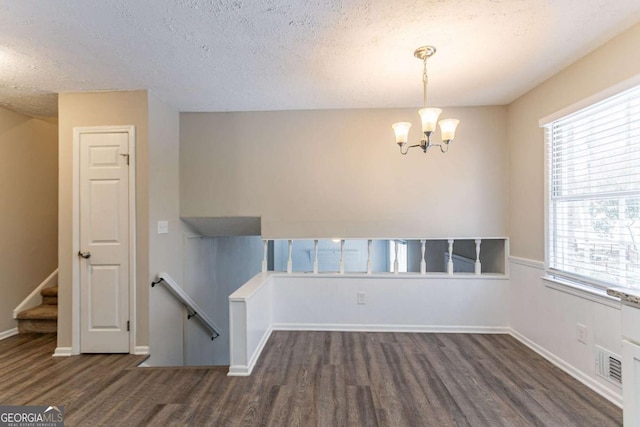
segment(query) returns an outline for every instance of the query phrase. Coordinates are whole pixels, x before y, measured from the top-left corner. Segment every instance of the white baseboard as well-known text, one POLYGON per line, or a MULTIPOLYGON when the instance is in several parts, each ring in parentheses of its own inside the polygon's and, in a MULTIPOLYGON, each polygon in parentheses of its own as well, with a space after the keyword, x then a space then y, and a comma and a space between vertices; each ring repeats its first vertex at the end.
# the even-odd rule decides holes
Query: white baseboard
POLYGON ((139 367, 143 368, 147 367, 150 367, 150 365, 149 365, 145 362, 147 361, 143 362, 136 366, 139 367))
POLYGON ((416 333, 463 333, 486 334, 510 334, 510 328, 505 326, 461 326, 427 325, 388 325, 354 324, 319 324, 305 323, 301 324, 291 323, 277 323, 272 326, 272 330, 295 331, 333 331, 356 332, 393 332, 416 333))
POLYGON ((54 352, 53 357, 67 357, 72 356, 72 348, 70 347, 57 347, 54 352))
POLYGON ((265 333, 261 339, 256 349, 252 355, 247 365, 232 365, 229 367, 228 376, 249 376, 251 373, 259 357, 270 337, 273 330, 273 328, 269 328, 265 333))
POLYGON ((137 355, 148 355, 149 353, 149 347, 147 346, 135 346, 133 355, 134 354, 137 355))
POLYGON ((1 332, 0 333, 0 340, 2 340, 18 334, 18 329, 17 327, 1 332))
POLYGON ((231 365, 227 374, 227 376, 249 376, 251 372, 248 366, 242 365, 231 365))
POLYGON ((615 405, 622 409, 623 405, 622 395, 615 392, 602 385, 589 376, 549 351, 527 338, 515 330, 511 329, 510 334, 516 339, 531 349, 565 372, 591 389, 615 405))

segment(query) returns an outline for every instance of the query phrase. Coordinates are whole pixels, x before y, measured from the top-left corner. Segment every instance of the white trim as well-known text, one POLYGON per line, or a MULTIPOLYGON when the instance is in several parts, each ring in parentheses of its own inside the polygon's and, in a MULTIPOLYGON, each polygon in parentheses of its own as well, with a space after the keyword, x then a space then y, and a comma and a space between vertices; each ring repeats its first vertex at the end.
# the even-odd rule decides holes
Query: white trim
POLYGON ((251 373, 272 333, 274 329, 270 326, 265 332, 260 341, 256 349, 252 355, 247 365, 234 365, 230 366, 228 371, 227 376, 249 376, 251 373))
POLYGON ((134 353, 132 354, 139 355, 148 355, 149 353, 149 346, 135 346, 134 353))
POLYGON ((142 362, 138 365, 136 366, 139 368, 146 368, 151 367, 151 366, 147 364, 146 360, 142 362))
MULTIPOLYGON (((508 240, 509 236, 463 236, 441 237, 410 236, 388 237, 371 237, 349 236, 347 237, 343 237, 339 240, 375 240, 373 241, 382 240, 423 240, 423 239, 435 241, 437 240, 441 241, 454 240, 458 241, 463 240, 473 240, 477 239, 488 240, 508 240)), ((334 236, 329 236, 321 237, 315 236, 275 237, 264 235, 260 239, 270 241, 276 241, 280 240, 284 241, 289 240, 331 240, 338 239, 334 236)))
POLYGON ((543 187, 543 228, 544 236, 543 234, 544 262, 544 270, 548 264, 549 266, 549 256, 550 252, 549 241, 549 201, 550 197, 549 192, 549 177, 550 171, 549 164, 550 156, 548 148, 549 148, 548 134, 549 130, 545 128, 543 138, 543 187))
MULTIPOLYGON (((246 302, 253 298, 253 297, 261 287, 267 284, 273 276, 278 276, 278 273, 270 272, 261 272, 245 283, 228 297, 229 302, 246 302)), ((290 274, 283 273, 281 276, 290 277, 290 274)))
POLYGON ((508 237, 506 240, 505 238, 504 255, 504 273, 507 278, 510 278, 510 265, 509 261, 510 257, 510 241, 508 237))
POLYGON ((606 399, 620 408, 623 408, 622 395, 614 392, 587 375, 575 367, 529 339, 515 330, 511 329, 509 334, 526 346, 540 355, 553 364, 606 399))
POLYGON ((41 283, 13 310, 13 318, 16 319, 18 314, 22 311, 35 307, 39 304, 37 300, 41 290, 50 286, 53 281, 57 279, 58 271, 57 267, 54 272, 53 272, 41 283))
POLYGON ((281 271, 269 272, 273 277, 290 278, 311 278, 334 279, 354 278, 363 279, 408 279, 421 280, 438 279, 455 280, 459 279, 468 280, 477 280, 481 279, 496 280, 509 280, 508 275, 500 273, 483 273, 479 275, 472 272, 466 273, 459 272, 451 274, 444 272, 430 272, 423 274, 416 272, 399 272, 397 275, 392 272, 378 273, 368 274, 364 272, 347 272, 343 273, 335 272, 325 272, 321 273, 305 272, 296 272, 288 273, 281 271))
POLYGON ((596 103, 640 84, 640 74, 639 74, 616 84, 608 88, 590 96, 572 104, 544 117, 539 120, 539 127, 543 127, 548 125, 554 121, 569 115, 596 103))
MULTIPOLYGON (((567 126, 570 134, 576 121, 583 123, 586 118, 602 113, 607 106, 611 107, 625 105, 637 98, 640 87, 640 74, 638 74, 568 106, 539 120, 539 126, 543 129, 544 137, 544 258, 549 270, 552 270, 556 260, 551 260, 551 253, 555 257, 562 256, 555 252, 562 252, 567 250, 566 245, 556 241, 567 239, 557 237, 558 222, 566 221, 566 214, 558 214, 564 220, 558 219, 550 220, 551 217, 557 214, 557 204, 563 201, 586 201, 595 194, 579 195, 552 195, 553 185, 551 181, 557 168, 554 164, 554 152, 558 150, 563 154, 566 150, 565 146, 572 146, 573 138, 560 132, 561 136, 556 135, 556 124, 561 132, 567 126)), ((575 276, 578 281, 592 282, 602 288, 612 285, 595 278, 596 270, 584 270, 585 277, 580 277, 579 268, 580 262, 568 262, 568 266, 558 267, 558 273, 569 276, 575 276), (579 270, 573 274, 568 270, 579 270)), ((616 198, 632 196, 637 193, 631 190, 608 190, 600 189, 595 196, 607 198, 616 198)), ((594 179, 588 174, 582 177, 582 184, 577 184, 581 189, 594 179)), ((607 113, 607 121, 616 129, 614 124, 615 120, 613 113, 607 113)), ((596 238, 596 233, 592 231, 585 231, 585 239, 596 238)), ((622 157, 616 162, 623 168, 626 160, 622 157)), ((605 144, 611 142, 603 137, 598 142, 605 144)), ((567 228, 567 223, 559 226, 567 228)), ((622 270, 624 266, 619 266, 618 270, 622 270)), ((553 270, 547 273, 553 275, 553 270)))
POLYGON ((18 334, 18 328, 16 327, 11 329, 10 329, 0 332, 0 340, 3 340, 10 337, 18 334))
MULTIPOLYGON (((75 255, 79 250, 80 204, 79 198, 80 190, 80 151, 79 136, 82 129, 73 128, 72 195, 72 242, 71 297, 72 311, 71 309, 72 325, 72 340, 69 354, 66 354, 66 347, 60 350, 65 352, 58 354, 57 348, 53 356, 66 356, 80 353, 80 266, 80 262, 75 255)), ((60 327, 60 322, 57 326, 60 327)))
POLYGON ((546 287, 597 303, 601 304, 620 310, 621 308, 621 302, 619 298, 608 295, 605 289, 601 289, 566 280, 564 280, 550 276, 542 276, 541 278, 545 284, 546 287))
POLYGON ((51 356, 54 357, 68 357, 74 355, 72 347, 57 347, 54 352, 55 353, 51 356))
POLYGON ((136 231, 136 213, 137 215, 136 196, 136 165, 137 161, 136 150, 136 130, 134 125, 124 127, 129 131, 129 145, 128 149, 129 159, 129 236, 129 285, 129 327, 130 331, 129 340, 129 352, 136 354, 137 320, 137 267, 136 260, 137 256, 136 231))
POLYGON ((352 332, 387 332, 410 333, 461 333, 484 334, 510 334, 510 328, 506 326, 471 326, 427 325, 395 325, 357 324, 293 323, 276 323, 272 325, 272 329, 278 331, 329 331, 352 332))
POLYGON ((72 272, 71 285, 72 293, 71 297, 72 307, 72 339, 71 354, 80 354, 80 260, 74 255, 80 250, 79 245, 80 235, 79 231, 80 203, 79 199, 80 193, 80 149, 79 142, 81 133, 103 133, 124 132, 128 133, 129 175, 129 283, 129 319, 130 323, 129 352, 135 354, 136 342, 136 269, 136 178, 136 134, 134 125, 127 125, 119 126, 110 126, 73 127, 72 206, 72 272))
POLYGON ((545 266, 544 262, 530 259, 517 257, 513 256, 509 256, 508 260, 512 263, 529 267, 541 270, 545 270, 545 266))

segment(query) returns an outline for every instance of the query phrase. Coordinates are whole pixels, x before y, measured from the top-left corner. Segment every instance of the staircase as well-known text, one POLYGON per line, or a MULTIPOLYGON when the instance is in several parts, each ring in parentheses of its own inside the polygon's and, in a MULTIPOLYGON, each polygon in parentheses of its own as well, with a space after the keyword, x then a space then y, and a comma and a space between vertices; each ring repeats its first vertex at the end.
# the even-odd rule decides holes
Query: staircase
POLYGON ((40 293, 42 298, 42 304, 27 310, 21 312, 17 314, 18 324, 18 329, 19 333, 57 333, 58 291, 58 286, 43 288, 40 293))

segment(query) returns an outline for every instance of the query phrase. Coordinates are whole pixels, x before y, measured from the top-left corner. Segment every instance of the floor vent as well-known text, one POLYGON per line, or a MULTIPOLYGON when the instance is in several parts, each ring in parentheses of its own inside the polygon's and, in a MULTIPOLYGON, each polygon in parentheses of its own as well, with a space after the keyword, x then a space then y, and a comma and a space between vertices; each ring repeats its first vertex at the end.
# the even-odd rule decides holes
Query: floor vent
POLYGON ((620 357, 599 346, 596 346, 597 353, 596 368, 596 374, 614 383, 618 384, 622 384, 622 378, 621 371, 622 369, 620 357))

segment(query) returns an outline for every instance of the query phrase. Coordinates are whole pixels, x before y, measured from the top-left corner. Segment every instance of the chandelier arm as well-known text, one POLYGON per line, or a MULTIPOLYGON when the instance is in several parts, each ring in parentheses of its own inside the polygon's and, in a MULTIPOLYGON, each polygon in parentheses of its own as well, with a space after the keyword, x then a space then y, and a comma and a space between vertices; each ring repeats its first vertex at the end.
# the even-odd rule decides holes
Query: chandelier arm
POLYGON ((418 147, 422 146, 420 144, 416 144, 412 145, 403 144, 399 146, 401 154, 405 156, 408 152, 410 148, 418 147), (406 146, 407 147, 405 152, 401 149, 406 146))

